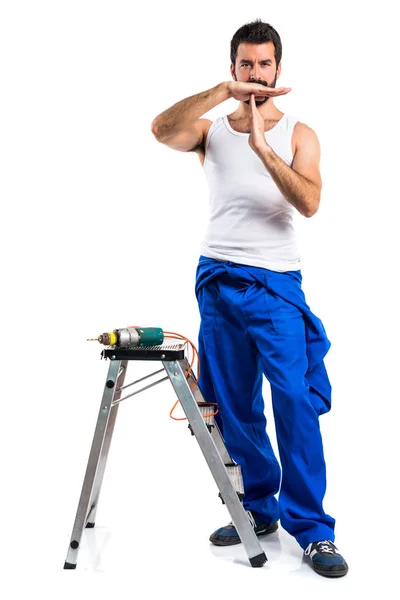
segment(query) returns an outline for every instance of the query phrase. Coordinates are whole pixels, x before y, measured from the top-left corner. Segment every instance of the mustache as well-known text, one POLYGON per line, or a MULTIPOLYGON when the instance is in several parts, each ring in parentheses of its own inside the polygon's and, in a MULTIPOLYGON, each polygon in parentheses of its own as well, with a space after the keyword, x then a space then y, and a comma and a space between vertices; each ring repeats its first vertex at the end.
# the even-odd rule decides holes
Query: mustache
POLYGON ((255 80, 256 79, 252 79, 248 80, 248 83, 255 83, 263 85, 267 87, 271 87, 268 83, 267 81, 261 79, 255 80))

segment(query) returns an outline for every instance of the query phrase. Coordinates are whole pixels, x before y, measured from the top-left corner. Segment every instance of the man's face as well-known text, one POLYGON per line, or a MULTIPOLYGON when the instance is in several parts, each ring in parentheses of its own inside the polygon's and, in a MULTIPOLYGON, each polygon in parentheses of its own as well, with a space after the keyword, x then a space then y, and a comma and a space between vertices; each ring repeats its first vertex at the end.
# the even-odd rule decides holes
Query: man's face
MULTIPOLYGON (((267 42, 263 44, 253 44, 243 43, 239 44, 237 54, 235 67, 231 66, 231 72, 232 76, 235 80, 243 82, 250 81, 262 84, 271 87, 275 87, 278 78, 280 74, 280 64, 277 70, 274 53, 274 46, 273 42, 267 42)), ((255 96, 256 106, 260 106, 270 99, 269 97, 255 96)), ((250 99, 244 102, 249 105, 250 99)))

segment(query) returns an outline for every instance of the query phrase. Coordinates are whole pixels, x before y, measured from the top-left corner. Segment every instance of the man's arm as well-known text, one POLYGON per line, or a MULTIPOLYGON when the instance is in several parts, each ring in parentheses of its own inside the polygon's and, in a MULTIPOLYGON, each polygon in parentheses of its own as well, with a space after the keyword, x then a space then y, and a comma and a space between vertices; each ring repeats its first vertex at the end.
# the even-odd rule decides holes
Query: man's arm
POLYGON ((320 147, 318 139, 314 131, 303 123, 297 123, 296 128, 296 148, 292 167, 288 166, 270 147, 263 150, 259 155, 283 195, 302 215, 309 218, 315 214, 319 207, 322 186, 322 182, 319 168, 320 158, 320 147))
POLYGON ((251 95, 250 104, 252 113, 251 124, 251 133, 249 139, 249 145, 260 158, 281 192, 287 200, 305 217, 311 217, 316 213, 319 207, 322 185, 319 167, 320 159, 320 147, 318 139, 314 131, 305 124, 298 122, 295 126, 295 135, 296 145, 292 167, 288 166, 273 150, 267 143, 264 134, 264 121, 255 104, 254 95, 251 95))
POLYGON ((152 122, 151 131, 158 141, 174 149, 182 151, 190 151, 197 147, 202 143, 205 129, 205 124, 211 122, 207 120, 199 118, 218 104, 226 100, 232 96, 229 90, 228 82, 224 82, 219 84, 213 88, 180 101, 156 117, 152 122))

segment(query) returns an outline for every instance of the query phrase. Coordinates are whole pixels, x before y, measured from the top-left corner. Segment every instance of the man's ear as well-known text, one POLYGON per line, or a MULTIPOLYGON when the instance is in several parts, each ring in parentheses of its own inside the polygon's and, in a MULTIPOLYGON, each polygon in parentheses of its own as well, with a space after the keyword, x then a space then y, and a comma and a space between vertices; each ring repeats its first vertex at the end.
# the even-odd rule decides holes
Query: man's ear
POLYGON ((232 63, 230 66, 230 70, 232 78, 236 81, 235 69, 232 63))
POLYGON ((281 72, 281 63, 280 61, 276 74, 277 80, 280 76, 281 72))

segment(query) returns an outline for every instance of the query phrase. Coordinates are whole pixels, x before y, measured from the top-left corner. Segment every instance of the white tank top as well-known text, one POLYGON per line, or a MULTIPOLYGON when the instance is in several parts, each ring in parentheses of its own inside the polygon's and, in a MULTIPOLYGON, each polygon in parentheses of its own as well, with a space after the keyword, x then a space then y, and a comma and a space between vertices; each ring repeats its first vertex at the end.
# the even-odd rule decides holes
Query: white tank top
MULTIPOLYGON (((238 132, 232 129, 226 115, 216 119, 210 126, 205 144, 205 160, 203 166, 210 193, 210 215, 205 237, 200 247, 200 254, 218 260, 235 262, 282 272, 301 269, 296 233, 292 222, 295 209, 284 197, 261 160, 250 147, 248 142, 249 134, 238 132)), ((266 140, 273 150, 288 166, 292 166, 293 158, 291 146, 292 135, 297 119, 285 114, 273 128, 265 133, 266 140)))

